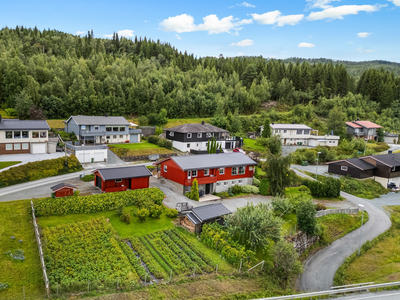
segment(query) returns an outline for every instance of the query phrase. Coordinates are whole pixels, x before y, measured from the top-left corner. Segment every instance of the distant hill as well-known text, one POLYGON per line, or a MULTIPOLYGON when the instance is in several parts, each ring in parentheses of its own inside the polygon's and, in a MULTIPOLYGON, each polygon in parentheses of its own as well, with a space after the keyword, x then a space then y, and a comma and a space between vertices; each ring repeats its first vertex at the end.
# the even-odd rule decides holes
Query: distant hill
POLYGON ((281 61, 288 63, 290 62, 295 63, 298 61, 301 63, 305 61, 311 64, 315 63, 330 64, 328 63, 336 64, 340 64, 345 66, 351 76, 359 78, 363 72, 368 69, 378 69, 382 68, 385 70, 393 71, 396 75, 400 75, 400 63, 386 61, 382 60, 364 61, 359 62, 340 60, 335 60, 323 58, 317 58, 309 59, 293 57, 281 61))

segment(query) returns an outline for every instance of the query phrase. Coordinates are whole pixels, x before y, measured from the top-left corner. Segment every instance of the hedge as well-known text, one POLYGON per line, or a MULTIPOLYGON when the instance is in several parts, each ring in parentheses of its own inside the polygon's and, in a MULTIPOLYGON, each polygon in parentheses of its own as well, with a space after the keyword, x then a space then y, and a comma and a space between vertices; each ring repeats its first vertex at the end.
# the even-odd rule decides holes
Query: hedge
POLYGON ((329 178, 329 180, 323 181, 315 181, 307 180, 303 181, 303 185, 307 186, 310 190, 312 196, 322 198, 326 197, 327 198, 336 198, 340 196, 340 193, 341 183, 339 179, 329 178))
POLYGON ((55 198, 43 198, 34 200, 35 213, 37 217, 42 216, 61 215, 83 213, 91 213, 114 210, 121 206, 128 206, 135 205, 139 207, 146 207, 152 204, 161 205, 164 198, 163 192, 157 188, 148 188, 144 189, 130 190, 122 192, 107 193, 85 196, 75 196, 55 198))
POLYGON ((15 167, 13 167, 0 173, 0 188, 3 187, 26 182, 40 179, 48 177, 70 173, 79 171, 83 169, 77 158, 73 155, 67 157, 67 167, 65 164, 65 157, 62 157, 55 159, 32 162, 15 167))

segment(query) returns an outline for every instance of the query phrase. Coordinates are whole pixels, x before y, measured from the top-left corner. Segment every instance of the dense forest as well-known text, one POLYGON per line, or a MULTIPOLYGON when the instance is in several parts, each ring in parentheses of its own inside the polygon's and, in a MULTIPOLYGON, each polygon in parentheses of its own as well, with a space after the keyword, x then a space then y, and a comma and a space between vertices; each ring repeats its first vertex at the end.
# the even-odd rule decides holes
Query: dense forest
MULTIPOLYGON (((182 53, 169 44, 144 38, 126 39, 114 34, 112 39, 95 38, 92 31, 81 37, 50 29, 41 31, 36 28, 15 27, 15 29, 3 28, 0 32, 0 107, 16 114, 21 118, 46 118, 50 119, 65 118, 73 114, 141 116, 160 112, 164 107, 169 118, 226 116, 230 114, 247 114, 260 113, 267 103, 277 103, 276 108, 269 112, 271 120, 279 111, 285 111, 297 121, 318 123, 328 117, 332 109, 336 109, 343 120, 367 118, 373 121, 380 120, 386 130, 399 131, 400 100, 400 77, 385 69, 366 69, 358 79, 351 76, 344 65, 332 63, 287 62, 259 57, 244 57, 226 58, 222 56, 198 58, 192 54, 182 53)), ((281 115, 274 118, 281 119, 281 115)))

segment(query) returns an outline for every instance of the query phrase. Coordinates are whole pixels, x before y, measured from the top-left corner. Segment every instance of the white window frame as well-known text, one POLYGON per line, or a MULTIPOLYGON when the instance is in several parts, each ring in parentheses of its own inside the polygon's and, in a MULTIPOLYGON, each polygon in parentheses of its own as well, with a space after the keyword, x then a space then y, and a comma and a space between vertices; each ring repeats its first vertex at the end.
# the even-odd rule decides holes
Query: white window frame
POLYGON ((238 169, 238 174, 240 175, 244 175, 246 170, 246 167, 244 166, 240 166, 238 169), (243 170, 242 172, 240 171, 243 170))
POLYGON ((13 131, 6 131, 5 134, 5 138, 8 139, 13 139, 13 131), (7 137, 7 133, 11 133, 11 137, 7 137))
POLYGON ((198 173, 198 171, 196 170, 192 170, 192 177, 197 177, 198 173))
POLYGON ((226 181, 224 182, 224 186, 226 186, 230 183, 227 181, 226 181))
POLYGON ((236 183, 235 179, 233 182, 232 180, 232 185, 235 185, 236 183))
POLYGON ((346 166, 341 166, 341 171, 348 171, 348 167, 346 166))
POLYGON ((15 143, 14 146, 14 150, 21 150, 21 144, 19 143, 15 143))
POLYGON ((210 171, 209 173, 210 170, 208 169, 204 169, 204 176, 209 176, 210 171))
POLYGON ((22 150, 28 150, 29 148, 29 143, 22 143, 22 150))
POLYGON ((225 168, 219 168, 219 175, 224 175, 225 173, 225 168), (222 169, 222 173, 221 171, 222 169))
POLYGON ((190 143, 187 143, 187 148, 190 148, 190 143))
POLYGON ((187 133, 187 138, 192 138, 192 133, 187 133))
POLYGON ((13 150, 13 144, 6 144, 6 148, 4 149, 8 150, 6 151, 13 150))
POLYGON ((94 130, 99 130, 99 126, 94 126, 94 130))
POLYGON ((170 136, 174 136, 174 132, 171 132, 170 130, 169 135, 170 136))
POLYGON ((202 138, 202 133, 197 133, 197 138, 202 138))
POLYGON ((238 167, 232 167, 232 172, 231 172, 233 176, 238 175, 238 167))
POLYGON ((118 137, 122 139, 122 138, 125 136, 121 135, 118 137))
POLYGON ((21 138, 25 139, 29 139, 29 131, 25 131, 27 130, 21 132, 21 138), (27 133, 28 133, 26 138, 25 136, 24 138, 24 132, 27 133))
POLYGON ((167 165, 164 165, 163 167, 163 171, 166 172, 167 172, 167 165))
POLYGON ((206 137, 208 138, 212 137, 212 133, 206 133, 206 137))
POLYGON ((221 185, 221 182, 217 182, 216 185, 219 186, 221 185))
POLYGON ((190 170, 188 170, 188 173, 187 178, 190 179, 192 178, 192 171, 190 170))
POLYGON ((240 184, 243 183, 243 180, 238 180, 239 185, 240 184))
POLYGON ((117 139, 117 135, 113 135, 113 139, 117 139))
POLYGON ((116 184, 117 183, 121 183, 122 181, 122 179, 115 179, 116 184))

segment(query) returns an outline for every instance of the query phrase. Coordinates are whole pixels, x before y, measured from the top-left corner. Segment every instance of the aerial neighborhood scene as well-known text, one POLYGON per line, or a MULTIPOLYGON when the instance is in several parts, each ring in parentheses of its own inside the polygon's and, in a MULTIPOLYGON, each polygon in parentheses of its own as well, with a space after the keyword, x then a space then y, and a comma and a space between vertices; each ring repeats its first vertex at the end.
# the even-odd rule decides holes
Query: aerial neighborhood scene
POLYGON ((400 299, 400 77, 399 0, 373 0, 231 1, 78 1, 23 1, 2 3, 0 11, 0 300, 88 299, 97 300, 323 299, 400 299))

